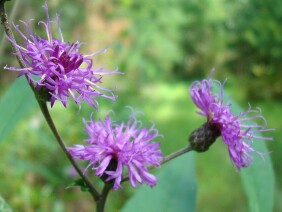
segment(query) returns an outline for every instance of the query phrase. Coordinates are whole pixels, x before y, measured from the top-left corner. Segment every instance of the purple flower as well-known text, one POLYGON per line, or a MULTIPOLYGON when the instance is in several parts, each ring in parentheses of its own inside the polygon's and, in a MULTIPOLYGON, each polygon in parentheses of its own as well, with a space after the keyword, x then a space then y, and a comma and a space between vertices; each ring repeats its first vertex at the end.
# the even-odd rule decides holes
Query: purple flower
POLYGON ((100 96, 114 100, 115 100, 115 97, 111 91, 97 85, 102 82, 102 75, 109 74, 120 73, 116 71, 109 72, 102 68, 92 69, 93 61, 91 57, 106 50, 104 50, 88 55, 79 54, 80 42, 70 43, 64 41, 60 25, 60 17, 58 13, 56 21, 60 37, 60 39, 52 37, 51 26, 52 22, 49 17, 47 3, 45 3, 44 7, 47 19, 46 21, 41 21, 37 24, 42 24, 45 29, 47 37, 46 39, 39 36, 30 29, 30 22, 22 22, 26 28, 28 34, 24 34, 17 25, 13 25, 17 31, 25 41, 22 46, 18 45, 16 42, 8 38, 12 44, 18 47, 23 59, 26 64, 26 68, 5 67, 7 70, 20 71, 19 76, 26 75, 30 83, 35 82, 37 91, 38 90, 48 91, 48 98, 51 102, 51 107, 57 99, 66 107, 70 95, 78 105, 84 101, 85 101, 93 107, 96 108, 97 104, 96 98, 100 96))
POLYGON ((147 165, 156 167, 159 166, 162 159, 162 154, 159 145, 161 144, 151 141, 160 136, 160 135, 154 125, 149 129, 142 127, 141 121, 136 120, 135 114, 132 114, 126 123, 117 124, 112 121, 109 115, 104 120, 94 121, 96 120, 84 121, 86 130, 89 136, 90 137, 84 141, 89 145, 75 145, 72 147, 68 148, 70 153, 74 158, 89 161, 89 164, 87 168, 91 166, 94 171, 95 169, 95 175, 101 177, 107 182, 110 181, 114 182, 113 189, 115 190, 121 187, 121 182, 123 175, 124 167, 127 167, 127 171, 131 185, 135 188, 138 181, 141 185, 144 182, 152 187, 157 183, 157 179, 154 175, 150 174, 147 165))
POLYGON ((210 77, 208 80, 196 81, 192 84, 190 91, 191 96, 195 104, 200 110, 199 114, 207 117, 208 128, 206 124, 204 128, 201 129, 213 128, 216 132, 213 133, 217 137, 221 135, 225 144, 227 144, 229 153, 231 160, 238 170, 243 167, 249 166, 253 160, 253 156, 249 153, 253 152, 263 157, 263 153, 257 151, 252 147, 253 139, 272 140, 272 138, 259 135, 258 133, 263 133, 272 129, 266 129, 266 120, 261 114, 260 109, 253 110, 249 105, 248 110, 237 115, 234 115, 231 111, 231 103, 224 104, 224 82, 222 85, 218 80, 214 80, 210 77), (214 93, 213 89, 216 84, 219 86, 219 93, 214 93), (260 120, 261 124, 254 123, 260 120))

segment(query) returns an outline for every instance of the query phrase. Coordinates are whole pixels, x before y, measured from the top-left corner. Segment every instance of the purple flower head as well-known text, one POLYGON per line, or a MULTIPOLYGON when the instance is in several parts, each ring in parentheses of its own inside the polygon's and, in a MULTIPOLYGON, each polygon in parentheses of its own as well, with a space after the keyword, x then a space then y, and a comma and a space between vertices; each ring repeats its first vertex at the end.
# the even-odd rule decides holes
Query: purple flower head
POLYGON ((142 123, 136 119, 135 115, 132 113, 128 121, 125 123, 118 124, 112 121, 109 115, 103 120, 96 121, 91 119, 90 121, 84 121, 87 134, 90 137, 84 141, 88 143, 87 145, 75 145, 72 147, 68 148, 70 153, 74 158, 89 161, 89 164, 87 168, 91 166, 94 171, 95 169, 95 175, 100 177, 107 182, 109 181, 114 182, 113 189, 115 190, 121 187, 121 182, 123 175, 124 167, 127 167, 127 171, 131 185, 135 188, 138 181, 141 185, 144 182, 152 187, 157 183, 157 179, 154 175, 150 174, 147 165, 158 167, 162 158, 162 154, 159 145, 161 144, 152 141, 160 135, 154 125, 149 129, 142 127, 142 123))
POLYGON ((54 38, 51 29, 51 25, 54 22, 50 20, 47 4, 46 2, 44 6, 46 14, 47 20, 38 22, 45 28, 47 37, 46 39, 39 36, 31 30, 30 23, 21 21, 26 28, 28 34, 24 34, 17 25, 13 25, 17 31, 25 41, 22 46, 19 45, 14 41, 8 38, 13 45, 17 46, 23 59, 26 64, 26 68, 5 67, 7 70, 20 71, 19 76, 26 75, 30 83, 34 82, 38 91, 40 90, 47 91, 52 106, 57 99, 66 107, 69 97, 72 97, 76 103, 80 105, 81 102, 85 101, 96 109, 97 105, 96 97, 100 96, 114 100, 115 100, 115 97, 111 91, 97 85, 102 82, 102 75, 109 74, 120 73, 116 71, 109 72, 104 70, 104 68, 93 69, 93 61, 91 57, 106 50, 104 50, 88 55, 79 54, 80 42, 70 43, 64 41, 60 25, 60 17, 57 13, 56 23, 60 35, 60 39, 54 38))
MULTIPOLYGON (((248 110, 237 115, 234 115, 231 111, 231 103, 224 104, 224 82, 222 85, 218 80, 213 80, 210 75, 210 79, 199 81, 195 81, 190 88, 190 93, 193 100, 196 105, 200 110, 199 114, 207 117, 207 124, 202 125, 206 127, 201 127, 201 131, 206 130, 205 140, 213 134, 214 138, 211 142, 212 144, 220 134, 225 144, 227 144, 229 153, 231 160, 238 170, 243 167, 249 166, 253 160, 253 156, 249 153, 253 152, 263 157, 263 153, 259 152, 252 148, 253 139, 272 140, 272 138, 259 135, 261 133, 272 130, 266 128, 267 123, 265 119, 261 114, 260 109, 253 110, 249 105, 248 110), (213 90, 214 86, 219 86, 219 93, 214 93, 213 90), (262 124, 257 124, 256 121, 262 122, 262 124)), ((192 139, 196 138, 200 131, 199 130, 192 133, 192 139)))

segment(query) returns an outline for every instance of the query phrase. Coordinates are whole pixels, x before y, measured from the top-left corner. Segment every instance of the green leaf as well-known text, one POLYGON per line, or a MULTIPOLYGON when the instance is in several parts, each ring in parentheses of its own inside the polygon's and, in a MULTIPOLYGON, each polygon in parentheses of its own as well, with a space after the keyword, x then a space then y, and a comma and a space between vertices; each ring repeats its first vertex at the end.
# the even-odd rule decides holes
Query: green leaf
MULTIPOLYGON (((253 164, 247 168, 241 171, 241 177, 246 194, 248 199, 249 207, 250 211, 272 211, 274 203, 274 173, 271 161, 269 155, 265 155, 264 160, 258 156, 255 156, 253 164)), ((255 141, 254 148, 262 152, 268 152, 267 148, 264 142, 259 141, 255 141)))
POLYGON ((90 190, 88 186, 82 178, 78 178, 80 179, 77 179, 72 183, 68 186, 65 188, 67 189, 77 186, 79 186, 81 189, 81 191, 86 192, 88 192, 90 190))
MULTIPOLYGON (((248 199, 249 207, 249 211, 257 212, 262 211, 262 212, 267 211, 272 211, 274 203, 274 181, 275 183, 274 175, 274 171, 272 166, 272 162, 270 158, 270 154, 267 154, 269 151, 264 141, 254 139, 253 148, 259 152, 266 153, 263 158, 253 153, 254 159, 253 163, 247 168, 241 170, 240 173, 244 189, 245 189, 246 195, 248 199)), ((244 111, 236 103, 232 102, 232 108, 236 111, 235 114, 238 114, 238 111, 244 111)))
POLYGON ((10 134, 19 121, 23 118, 30 112, 31 112, 36 105, 36 101, 34 96, 25 78, 18 78, 12 85, 2 97, 0 100, 0 143, 10 134))
POLYGON ((164 211, 168 212, 183 211, 195 211, 196 205, 196 187, 195 172, 194 157, 194 153, 188 153, 171 161, 166 164, 162 165, 161 169, 156 173, 159 181, 157 185, 152 189, 149 187, 144 185, 138 188, 134 194, 135 194, 126 204, 122 211, 125 212, 129 212, 133 211, 137 212, 152 211, 164 211))
POLYGON ((12 209, 10 207, 0 195, 0 211, 3 212, 12 212, 12 209))

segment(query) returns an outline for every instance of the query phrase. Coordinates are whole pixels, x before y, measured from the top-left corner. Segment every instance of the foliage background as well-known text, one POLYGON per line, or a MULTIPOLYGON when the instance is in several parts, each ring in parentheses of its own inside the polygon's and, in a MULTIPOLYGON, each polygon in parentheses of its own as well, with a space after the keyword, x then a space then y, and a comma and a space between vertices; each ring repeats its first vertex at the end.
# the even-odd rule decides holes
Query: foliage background
MULTIPOLYGON (((266 142, 270 151, 276 178, 274 211, 282 211, 282 186, 281 181, 282 173, 280 149, 282 145, 280 141, 282 125, 280 120, 281 114, 282 78, 281 68, 282 44, 281 12, 282 2, 278 0, 265 1, 261 0, 218 1, 204 0, 168 0, 142 1, 124 0, 120 1, 106 0, 48 0, 51 15, 54 19, 56 12, 61 10, 61 24, 65 39, 72 41, 80 40, 86 42, 82 49, 83 54, 110 47, 108 51, 95 58, 97 65, 104 64, 109 69, 119 68, 124 75, 112 76, 104 80, 108 87, 116 88, 116 93, 120 96, 116 102, 101 100, 99 112, 94 111, 96 115, 103 115, 112 108, 117 112, 117 119, 122 120, 129 114, 124 106, 129 105, 145 112, 142 118, 146 124, 152 119, 165 138, 161 141, 163 153, 167 154, 187 144, 188 134, 205 120, 195 114, 196 109, 188 95, 187 91, 192 81, 208 76, 212 66, 218 70, 212 76, 221 80, 228 78, 226 89, 232 97, 246 109, 247 102, 251 102, 253 107, 259 106, 269 123, 269 127, 277 130, 273 132, 274 142, 266 142)), ((31 96, 27 93, 28 112, 17 124, 11 133, 2 141, 0 151, 1 156, 0 171, 0 194, 15 210, 34 211, 88 211, 92 204, 91 197, 78 189, 64 190, 74 179, 68 162, 59 149, 44 120, 31 96)), ((239 174, 231 164, 224 144, 218 140, 206 154, 196 154, 197 198, 196 211, 248 211, 248 202, 239 174)), ((84 104, 79 114, 77 106, 71 103, 66 110, 58 104, 51 110, 58 128, 64 139, 69 145, 81 142, 85 137, 81 119, 88 116, 93 110, 84 104)), ((37 21, 46 18, 42 7, 43 1, 20 1, 14 0, 6 4, 12 20, 17 24, 19 19, 24 20, 34 18, 34 28, 40 35, 44 34, 37 21)), ((11 49, 1 29, 0 34, 0 95, 4 94, 15 79, 17 74, 3 70, 4 65, 17 66, 15 59, 11 57, 11 49)), ((128 185, 124 183, 124 190, 111 193, 107 211, 119 211, 134 192, 128 185)), ((9 105, 21 97, 21 89, 14 99, 9 100, 9 105)), ((4 117, 0 117, 1 122, 6 123, 4 117)))

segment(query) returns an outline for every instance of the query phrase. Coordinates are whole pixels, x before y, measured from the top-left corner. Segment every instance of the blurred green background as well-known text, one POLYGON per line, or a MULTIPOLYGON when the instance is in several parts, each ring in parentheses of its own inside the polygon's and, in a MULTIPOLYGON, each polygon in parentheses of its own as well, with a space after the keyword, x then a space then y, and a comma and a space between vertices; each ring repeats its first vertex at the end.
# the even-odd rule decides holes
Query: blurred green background
MULTIPOLYGON (((246 109, 249 101, 253 107, 260 107, 268 122, 269 127, 277 129, 272 133, 274 141, 267 142, 270 151, 276 178, 274 211, 282 211, 282 197, 281 134, 282 60, 282 1, 278 0, 265 1, 261 0, 218 0, 214 1, 208 0, 145 0, 141 1, 125 0, 120 1, 108 0, 48 0, 51 18, 55 19, 55 13, 61 10, 61 24, 65 40, 72 42, 79 40, 86 43, 82 48, 81 53, 91 53, 109 46, 109 51, 94 57, 97 67, 102 64, 111 70, 117 67, 124 75, 104 77, 105 87, 116 88, 116 93, 119 97, 116 102, 100 99, 99 113, 85 104, 80 112, 74 103, 70 103, 66 111, 58 102, 51 111, 60 132, 68 145, 81 142, 86 137, 81 119, 88 118, 91 111, 97 117, 112 109, 116 111, 118 121, 125 119, 130 112, 124 106, 129 105, 144 112, 144 116, 140 117, 148 125, 152 119, 163 136, 161 147, 165 155, 186 145, 188 134, 204 122, 204 118, 197 115, 195 107, 188 94, 188 90, 193 80, 207 77, 214 66, 217 70, 212 77, 222 80, 229 78, 225 87, 229 95, 246 109)), ((1 143, 0 184, 0 194, 12 207, 15 211, 91 211, 92 200, 88 194, 81 192, 78 188, 65 190, 74 178, 68 162, 62 153, 49 130, 36 104, 32 104, 30 112, 19 122, 11 134, 1 143)), ((226 146, 219 139, 206 154, 196 154, 197 196, 197 211, 248 211, 248 205, 239 174, 230 162, 226 146)), ((12 20, 17 24, 19 19, 24 20, 34 19, 34 29, 39 35, 43 35, 43 27, 37 25, 37 21, 44 19, 45 15, 42 5, 45 1, 13 0, 5 4, 12 20)), ((4 65, 18 66, 15 59, 11 57, 11 47, 0 30, 0 95, 4 94, 18 74, 3 70, 4 65)), ((128 184, 124 184, 124 190, 111 193, 107 211, 118 211, 134 191, 128 184)))

